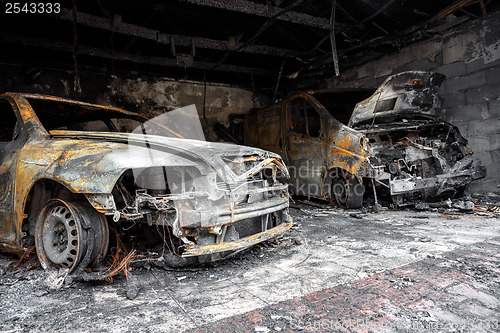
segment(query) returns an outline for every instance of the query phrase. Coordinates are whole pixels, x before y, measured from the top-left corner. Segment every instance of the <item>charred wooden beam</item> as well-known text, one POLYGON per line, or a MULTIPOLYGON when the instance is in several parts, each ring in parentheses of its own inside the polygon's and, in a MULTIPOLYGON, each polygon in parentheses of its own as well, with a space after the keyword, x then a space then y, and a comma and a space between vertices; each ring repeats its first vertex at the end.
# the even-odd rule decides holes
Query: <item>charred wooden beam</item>
MULTIPOLYGON (((78 45, 78 54, 83 55, 102 58, 135 63, 166 67, 182 67, 201 70, 211 70, 215 67, 216 63, 197 61, 186 61, 184 57, 170 58, 156 56, 140 55, 103 49, 82 45, 78 45)), ((5 42, 32 47, 72 53, 73 49, 72 43, 60 42, 47 39, 36 38, 0 33, 0 41, 5 42)), ((218 65, 215 71, 250 74, 266 76, 275 75, 276 72, 259 68, 230 65, 218 65)))
POLYGON ((391 35, 390 34, 387 30, 383 28, 375 22, 373 21, 370 23, 377 28, 385 34, 387 35, 391 35))
MULTIPOLYGON (((78 24, 94 28, 111 31, 122 34, 154 41, 160 44, 164 44, 169 45, 172 40, 175 45, 193 47, 193 43, 196 48, 201 48, 225 51, 233 51, 242 53, 259 54, 281 57, 298 54, 296 50, 284 49, 270 46, 260 45, 245 45, 238 43, 231 45, 228 41, 197 37, 193 37, 173 34, 167 34, 157 30, 128 23, 122 22, 117 24, 107 18, 97 16, 80 12, 78 14, 78 24)), ((72 21, 71 11, 66 9, 61 9, 60 14, 51 14, 49 16, 67 21, 72 21)))
POLYGON ((476 0, 457 0, 452 4, 441 11, 434 17, 434 20, 441 19, 466 6, 470 4, 471 3, 478 1, 476 0))
POLYGON ((432 16, 431 15, 423 11, 416 9, 415 10, 414 8, 413 13, 421 16, 424 17, 428 18, 432 16))
POLYGON ((479 0, 479 2, 481 10, 483 16, 486 16, 487 14, 486 8, 485 5, 484 0, 479 0))
MULTIPOLYGON (((182 0, 185 2, 202 6, 216 8, 231 11, 265 17, 272 17, 284 9, 283 8, 265 5, 245 0, 233 0, 229 1, 223 0, 182 0)), ((312 16, 308 14, 295 12, 288 12, 278 17, 278 20, 288 22, 319 28, 326 30, 330 30, 330 23, 328 18, 318 17, 312 16)))

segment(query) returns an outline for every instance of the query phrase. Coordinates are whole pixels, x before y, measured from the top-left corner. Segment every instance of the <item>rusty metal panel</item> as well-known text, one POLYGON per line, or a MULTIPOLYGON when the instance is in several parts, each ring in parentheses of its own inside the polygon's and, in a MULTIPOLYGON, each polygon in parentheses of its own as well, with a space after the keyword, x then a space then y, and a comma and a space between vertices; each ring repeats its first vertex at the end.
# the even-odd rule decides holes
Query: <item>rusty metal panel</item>
POLYGON ((292 224, 291 218, 288 217, 288 222, 280 224, 280 225, 272 229, 232 242, 226 242, 221 244, 217 244, 204 246, 197 246, 187 247, 183 255, 185 257, 197 256, 206 255, 228 251, 233 251, 251 246, 260 243, 260 242, 274 238, 280 235, 291 228, 293 223, 292 224))

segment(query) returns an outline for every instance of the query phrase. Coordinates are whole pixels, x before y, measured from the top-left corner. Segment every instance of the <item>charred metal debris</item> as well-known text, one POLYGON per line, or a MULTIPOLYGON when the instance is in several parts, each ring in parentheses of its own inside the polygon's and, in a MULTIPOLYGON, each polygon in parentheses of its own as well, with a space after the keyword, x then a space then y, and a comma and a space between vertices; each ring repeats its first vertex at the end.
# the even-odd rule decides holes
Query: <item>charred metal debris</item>
POLYGON ((121 109, 42 95, 8 93, 0 96, 0 112, 5 120, 0 157, 0 176, 4 185, 0 190, 0 248, 19 253, 34 245, 43 269, 64 269, 77 274, 84 274, 87 267, 100 267, 111 245, 124 255, 114 258, 113 266, 104 271, 110 273, 125 269, 128 265, 121 238, 126 236, 129 241, 138 235, 152 246, 160 244, 170 256, 177 258, 195 257, 199 262, 215 261, 258 243, 278 237, 291 227, 292 221, 288 213, 288 185, 278 180, 289 175, 279 155, 256 148, 186 139, 165 125, 121 109))
POLYGON ((441 104, 438 95, 438 90, 446 76, 436 73, 412 71, 391 76, 382 84, 370 98, 357 104, 348 125, 365 134, 369 140, 373 166, 383 169, 384 173, 374 180, 388 191, 397 205, 402 205, 415 200, 434 200, 462 194, 465 188, 472 180, 484 177, 486 172, 480 161, 472 157, 473 152, 467 146, 467 141, 460 133, 457 127, 439 118, 441 104))

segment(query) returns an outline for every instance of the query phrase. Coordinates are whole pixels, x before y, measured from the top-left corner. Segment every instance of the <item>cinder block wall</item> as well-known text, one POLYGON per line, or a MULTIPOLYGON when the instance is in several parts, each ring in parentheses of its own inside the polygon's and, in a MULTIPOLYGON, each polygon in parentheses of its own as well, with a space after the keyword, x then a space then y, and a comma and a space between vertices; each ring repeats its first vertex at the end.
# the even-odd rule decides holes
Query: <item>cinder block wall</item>
POLYGON ((441 118, 458 126, 463 136, 467 138, 475 156, 480 159, 487 169, 487 177, 470 185, 469 192, 487 192, 500 190, 500 23, 500 13, 493 13, 487 16, 462 25, 458 28, 444 32, 441 36, 434 39, 409 45, 396 54, 388 55, 342 73, 340 77, 328 80, 328 88, 365 88, 374 89, 389 75, 408 70, 426 70, 435 71, 446 75, 447 79, 441 87, 440 93, 443 103, 441 118))

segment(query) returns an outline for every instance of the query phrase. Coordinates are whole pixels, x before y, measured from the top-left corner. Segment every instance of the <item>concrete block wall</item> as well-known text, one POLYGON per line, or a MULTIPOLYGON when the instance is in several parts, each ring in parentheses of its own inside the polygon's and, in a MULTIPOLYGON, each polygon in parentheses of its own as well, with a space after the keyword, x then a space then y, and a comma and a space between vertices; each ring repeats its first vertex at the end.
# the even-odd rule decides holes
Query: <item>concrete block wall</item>
POLYGON ((338 78, 333 78, 328 81, 328 88, 362 88, 375 89, 389 75, 408 70, 429 70, 445 74, 447 78, 440 89, 440 96, 443 100, 441 118, 451 122, 459 128, 463 136, 469 140, 469 146, 487 169, 487 175, 485 179, 473 182, 468 190, 472 192, 487 192, 500 190, 500 23, 500 13, 493 13, 485 17, 475 20, 453 29, 434 39, 409 45, 396 54, 388 55, 358 67, 347 70, 338 78))

